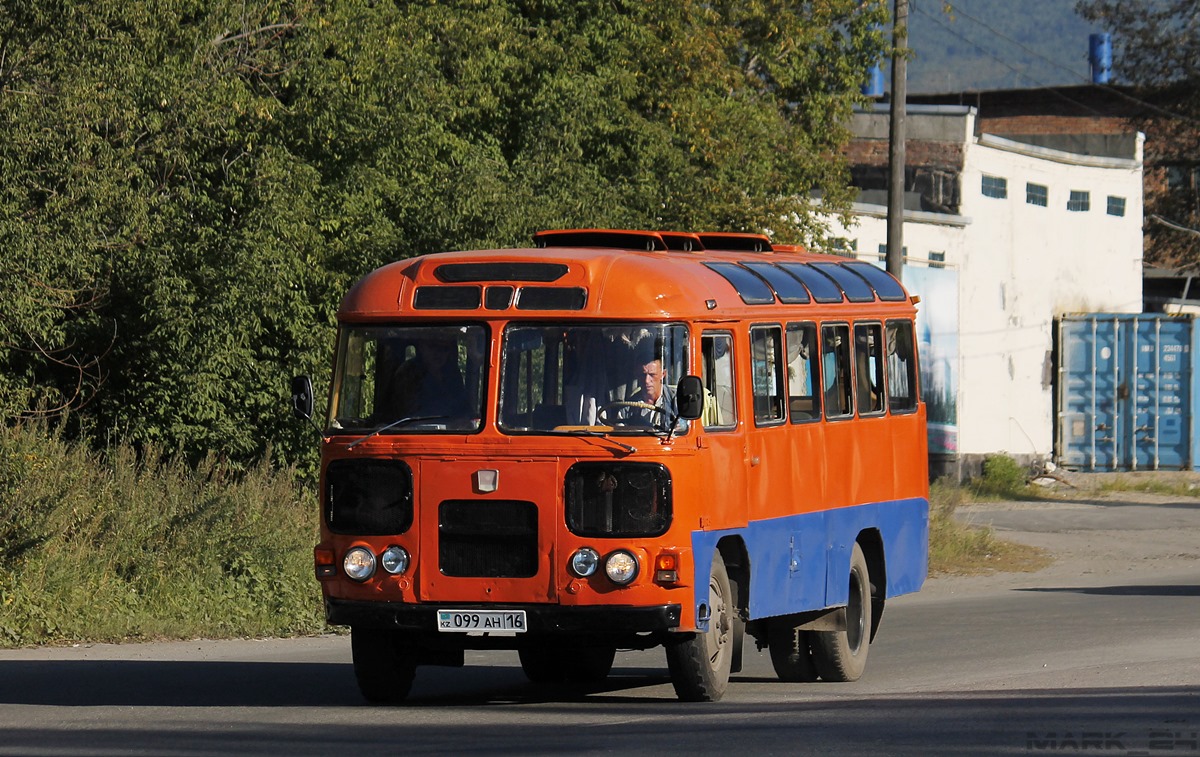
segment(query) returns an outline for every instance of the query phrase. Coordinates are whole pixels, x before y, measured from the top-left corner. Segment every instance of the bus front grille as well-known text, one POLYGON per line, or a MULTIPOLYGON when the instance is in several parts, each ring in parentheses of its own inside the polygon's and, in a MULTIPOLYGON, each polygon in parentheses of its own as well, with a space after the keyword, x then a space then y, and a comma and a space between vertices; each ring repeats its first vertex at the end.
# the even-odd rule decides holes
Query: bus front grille
POLYGON ((442 502, 439 508, 439 568, 443 575, 454 577, 527 578, 537 574, 538 549, 537 508, 532 502, 500 500, 450 500, 442 502))

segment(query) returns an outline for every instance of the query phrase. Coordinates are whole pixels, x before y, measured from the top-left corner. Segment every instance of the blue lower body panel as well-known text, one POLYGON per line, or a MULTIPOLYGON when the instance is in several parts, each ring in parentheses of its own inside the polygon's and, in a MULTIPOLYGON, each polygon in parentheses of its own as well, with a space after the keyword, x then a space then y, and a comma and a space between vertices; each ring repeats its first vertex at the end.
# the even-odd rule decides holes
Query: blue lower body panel
POLYGON ((928 501, 924 499, 905 499, 755 521, 744 528, 715 531, 695 531, 692 535, 697 605, 708 600, 707 592, 700 589, 708 584, 712 556, 720 540, 731 536, 740 538, 748 553, 750 572, 749 617, 755 619, 845 605, 848 597, 850 560, 854 543, 861 537, 868 545, 882 545, 882 557, 886 575, 886 598, 920 590, 928 570, 928 501))

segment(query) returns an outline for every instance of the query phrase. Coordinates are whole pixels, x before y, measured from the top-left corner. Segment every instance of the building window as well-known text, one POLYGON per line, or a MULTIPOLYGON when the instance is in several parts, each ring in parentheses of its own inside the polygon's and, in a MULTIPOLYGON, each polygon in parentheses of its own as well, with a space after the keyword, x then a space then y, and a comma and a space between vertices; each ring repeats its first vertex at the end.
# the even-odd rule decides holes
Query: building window
POLYGON ((1048 189, 1045 185, 1041 185, 1032 183, 1027 183, 1026 188, 1026 202, 1029 204, 1044 207, 1048 207, 1048 189))
POLYGON ((1200 166, 1170 165, 1167 169, 1167 176, 1168 188, 1173 191, 1186 190, 1194 191, 1200 187, 1200 166))
POLYGON ((856 257, 858 239, 834 238, 830 244, 829 253, 846 257, 856 257))
POLYGON ((1075 190, 1071 190, 1067 207, 1068 211, 1079 212, 1085 212, 1089 210, 1090 206, 1090 193, 1086 191, 1075 190))
POLYGON ((1126 201, 1124 197, 1108 196, 1107 201, 1107 211, 1108 215, 1124 217, 1125 213, 1126 201))
POLYGON ((945 251, 931 251, 929 254, 929 268, 945 268, 945 251))
POLYGON ((1006 178, 990 176, 985 174, 982 178, 982 192, 984 196, 1001 199, 1007 198, 1007 182, 1006 178))

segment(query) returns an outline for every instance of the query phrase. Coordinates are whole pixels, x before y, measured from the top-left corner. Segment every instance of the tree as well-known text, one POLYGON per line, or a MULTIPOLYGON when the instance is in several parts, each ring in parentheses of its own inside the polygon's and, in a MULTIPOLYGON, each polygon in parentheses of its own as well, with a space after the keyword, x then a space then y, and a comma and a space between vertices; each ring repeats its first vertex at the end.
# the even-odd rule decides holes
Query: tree
POLYGON ((810 239, 821 233, 807 198, 819 188, 828 211, 848 208, 850 189, 839 149, 848 138, 845 125, 868 67, 881 53, 885 3, 856 0, 705 2, 689 0, 471 0, 380 3, 363 0, 13 0, 0 7, 0 122, 8 138, 0 146, 0 270, 9 291, 0 303, 0 411, 8 418, 71 407, 75 432, 181 449, 196 458, 211 450, 248 462, 270 447, 287 460, 311 450, 311 434, 288 418, 284 394, 292 372, 326 373, 338 299, 353 280, 389 260, 445 249, 528 244, 534 230, 547 227, 598 226, 772 231, 782 242, 810 239))
POLYGON ((1114 35, 1114 67, 1117 79, 1134 87, 1133 95, 1142 105, 1132 119, 1134 127, 1147 135, 1145 153, 1146 173, 1147 261, 1169 267, 1196 267, 1200 262, 1200 203, 1200 75, 1200 18, 1194 0, 1081 0, 1076 9, 1087 19, 1104 24, 1114 35))

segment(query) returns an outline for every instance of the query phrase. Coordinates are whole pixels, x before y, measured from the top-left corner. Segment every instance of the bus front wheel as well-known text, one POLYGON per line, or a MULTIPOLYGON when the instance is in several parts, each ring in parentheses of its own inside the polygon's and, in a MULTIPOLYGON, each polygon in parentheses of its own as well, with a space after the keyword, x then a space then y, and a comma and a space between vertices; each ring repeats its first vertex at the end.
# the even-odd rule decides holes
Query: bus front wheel
POLYGON ((351 627, 351 644, 354 673, 361 693, 367 701, 380 704, 396 703, 406 699, 415 677, 416 660, 410 652, 406 651, 400 632, 394 630, 351 627))
POLYGON ((844 618, 844 631, 813 631, 811 649, 814 663, 821 679, 830 682, 844 682, 857 681, 865 669, 872 632, 872 611, 871 586, 866 559, 859 545, 855 543, 852 552, 849 575, 849 593, 846 606, 838 611, 844 618))
POLYGON ((665 647, 671 679, 678 698, 684 701, 718 701, 727 689, 733 655, 735 612, 729 578, 720 553, 715 552, 709 582, 709 598, 710 617, 707 631, 689 634, 665 647))

